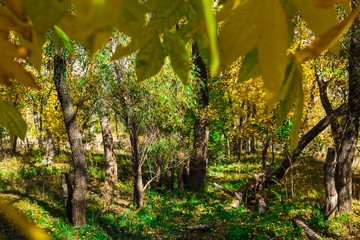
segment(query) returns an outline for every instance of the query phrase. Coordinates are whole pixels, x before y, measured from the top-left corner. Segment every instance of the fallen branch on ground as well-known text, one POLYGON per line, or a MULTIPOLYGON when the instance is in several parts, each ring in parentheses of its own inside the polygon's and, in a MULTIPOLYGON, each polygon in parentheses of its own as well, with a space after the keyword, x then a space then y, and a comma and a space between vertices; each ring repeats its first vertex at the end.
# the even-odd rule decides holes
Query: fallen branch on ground
POLYGON ((318 240, 323 239, 312 229, 311 229, 303 218, 299 216, 295 216, 292 220, 293 224, 295 228, 299 228, 303 229, 305 233, 309 238, 309 239, 314 240, 318 240))
POLYGON ((197 225, 186 227, 187 230, 192 231, 200 230, 201 231, 206 231, 210 229, 212 225, 212 223, 208 223, 210 224, 197 225))

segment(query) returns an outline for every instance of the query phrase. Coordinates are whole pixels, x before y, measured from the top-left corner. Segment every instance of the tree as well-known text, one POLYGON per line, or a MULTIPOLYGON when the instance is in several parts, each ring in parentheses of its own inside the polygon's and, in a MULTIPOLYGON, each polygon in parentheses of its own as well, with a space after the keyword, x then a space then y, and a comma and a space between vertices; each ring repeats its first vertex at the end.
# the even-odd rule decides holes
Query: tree
POLYGON ((197 44, 194 42, 192 48, 194 61, 194 65, 195 71, 197 76, 195 78, 197 79, 199 88, 198 99, 198 108, 199 113, 195 121, 194 130, 195 134, 194 135, 193 148, 190 159, 188 182, 187 189, 198 192, 202 191, 206 180, 206 173, 208 157, 208 149, 209 127, 209 122, 207 113, 207 109, 209 102, 209 94, 207 85, 208 77, 206 65, 200 56, 197 44))
MULTIPOLYGON (((357 16, 352 24, 350 32, 350 46, 349 69, 349 75, 348 84, 349 88, 348 105, 345 127, 342 140, 336 167, 336 187, 338 194, 338 208, 339 212, 350 212, 352 205, 352 164, 358 139, 359 124, 360 104, 359 106, 360 98, 360 61, 358 57, 360 53, 360 16, 357 16)), ((352 7, 355 8, 358 6, 358 2, 354 0, 352 2, 352 7)))
POLYGON ((117 164, 116 157, 114 151, 114 144, 110 126, 109 118, 107 114, 103 112, 99 114, 101 129, 103 140, 104 151, 106 163, 105 178, 105 189, 109 188, 113 189, 117 181, 117 164))
POLYGON ((75 226, 83 226, 86 224, 85 217, 85 208, 87 187, 86 176, 86 164, 81 135, 78 126, 69 87, 66 77, 66 61, 64 55, 64 51, 60 51, 54 55, 54 79, 56 88, 61 105, 65 124, 69 139, 71 149, 74 168, 74 189, 71 200, 71 223, 75 226))

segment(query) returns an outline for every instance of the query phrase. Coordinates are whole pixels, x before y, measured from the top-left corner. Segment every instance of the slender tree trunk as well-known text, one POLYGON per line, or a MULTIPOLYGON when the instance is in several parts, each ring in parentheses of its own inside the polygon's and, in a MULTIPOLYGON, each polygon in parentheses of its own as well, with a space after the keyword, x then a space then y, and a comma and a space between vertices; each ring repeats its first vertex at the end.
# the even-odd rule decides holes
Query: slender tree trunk
POLYGON ((326 193, 325 205, 324 212, 324 216, 325 220, 330 220, 335 217, 336 213, 337 213, 338 195, 336 190, 335 181, 335 168, 336 164, 335 160, 336 156, 336 148, 334 147, 329 147, 328 150, 326 160, 324 166, 324 181, 326 193))
POLYGON ((54 79, 56 88, 61 105, 65 124, 69 139, 74 167, 74 183, 74 190, 71 201, 72 205, 72 222, 73 226, 83 226, 86 224, 85 217, 85 209, 87 185, 86 178, 86 164, 80 131, 77 122, 69 86, 66 77, 66 62, 64 57, 57 54, 54 57, 54 79))
POLYGON ((174 180, 173 176, 174 176, 173 172, 173 168, 169 167, 171 168, 167 169, 165 173, 166 177, 166 187, 169 191, 170 190, 174 189, 174 180))
MULTIPOLYGON (((349 86, 348 105, 348 110, 346 118, 346 123, 342 140, 336 168, 336 186, 338 194, 338 208, 339 212, 343 212, 350 213, 352 206, 352 164, 355 153, 358 136, 359 124, 360 104, 360 58, 359 60, 360 52, 360 16, 357 16, 352 24, 350 32, 350 47, 349 70, 349 78, 348 82, 349 86)), ((353 9, 357 5, 357 1, 353 0, 352 5, 353 9)))
POLYGON ((133 163, 134 185, 134 204, 135 204, 137 208, 141 208, 143 205, 143 191, 142 172, 140 158, 138 148, 138 140, 137 129, 136 124, 134 120, 131 116, 129 116, 127 122, 130 133, 130 139, 132 151, 133 163))
MULTIPOLYGON (((178 188, 182 193, 184 190, 184 180, 183 176, 184 172, 184 164, 183 162, 179 164, 177 168, 177 178, 178 188)), ((183 161, 182 159, 181 161, 183 161)))
MULTIPOLYGON (((34 123, 38 140, 38 145, 39 149, 42 149, 43 147, 42 134, 41 117, 39 113, 38 114, 37 110, 35 110, 33 111, 33 115, 34 123)), ((34 108, 36 107, 35 105, 34 108)))
POLYGON ((254 136, 252 136, 250 140, 250 144, 251 152, 252 154, 256 154, 255 141, 254 136))
POLYGON ((155 164, 156 166, 155 181, 159 189, 160 188, 162 187, 162 171, 161 169, 162 165, 162 161, 159 156, 156 156, 155 164))
MULTIPOLYGON (((332 106, 328 98, 327 91, 327 82, 325 82, 323 78, 318 74, 318 71, 315 67, 315 74, 319 88, 320 92, 320 99, 322 103, 322 105, 327 115, 332 115, 330 114, 334 111, 333 110, 332 106)), ((330 124, 333 137, 336 149, 337 153, 338 152, 340 147, 342 136, 342 128, 337 119, 334 119, 330 124)))
POLYGON ((209 123, 208 117, 206 109, 209 103, 209 94, 207 84, 207 71, 206 66, 204 62, 200 57, 198 48, 196 43, 193 43, 192 49, 193 53, 195 69, 197 73, 197 78, 200 86, 199 101, 199 116, 195 119, 194 133, 195 131, 194 137, 193 148, 190 159, 188 185, 188 189, 192 191, 198 192, 202 191, 206 180, 206 174, 208 154, 209 123))
POLYGON ((50 164, 55 156, 55 145, 54 136, 50 129, 46 129, 47 136, 46 145, 46 162, 50 164))
MULTIPOLYGON (((238 148, 237 146, 238 151, 237 154, 238 161, 240 161, 242 156, 243 144, 243 138, 244 137, 240 136, 236 138, 238 139, 237 143, 238 148)), ((238 130, 238 134, 241 135, 242 133, 244 122, 244 118, 242 117, 240 117, 239 121, 238 130)), ((244 110, 245 106, 245 101, 243 101, 241 105, 241 106, 244 110)))
POLYGON ((16 136, 15 135, 12 143, 12 155, 15 155, 17 152, 17 143, 18 137, 16 136))
POLYGON ((270 142, 270 138, 268 137, 266 137, 265 143, 263 148, 262 155, 262 166, 264 170, 266 166, 266 158, 270 142))
POLYGON ((177 169, 177 178, 178 188, 181 192, 185 192, 184 191, 185 182, 184 184, 185 159, 184 146, 185 148, 183 128, 181 125, 178 129, 178 131, 180 134, 180 139, 179 150, 177 156, 177 160, 178 164, 177 169))
POLYGON ((104 150, 105 157, 106 161, 105 178, 105 189, 109 188, 113 189, 116 183, 117 179, 117 164, 116 157, 114 151, 114 147, 113 138, 111 133, 110 124, 108 116, 104 114, 100 114, 100 121, 102 134, 104 150))

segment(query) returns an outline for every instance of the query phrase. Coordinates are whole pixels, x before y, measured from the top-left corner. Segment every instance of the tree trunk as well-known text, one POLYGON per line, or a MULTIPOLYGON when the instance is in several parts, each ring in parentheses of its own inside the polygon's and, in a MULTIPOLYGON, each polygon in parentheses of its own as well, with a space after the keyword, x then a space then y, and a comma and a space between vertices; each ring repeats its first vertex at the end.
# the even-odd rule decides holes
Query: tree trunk
POLYGON ((254 136, 252 136, 250 142, 251 153, 254 154, 256 154, 255 141, 254 136))
POLYGON ((161 189, 162 185, 162 171, 161 169, 162 165, 162 161, 161 161, 159 156, 156 156, 155 164, 156 166, 155 181, 157 185, 157 187, 161 189))
POLYGON ((66 214, 68 219, 70 223, 73 223, 72 216, 72 201, 71 201, 73 194, 73 190, 70 179, 68 173, 62 173, 61 175, 63 194, 64 195, 66 214))
MULTIPOLYGON (((42 137, 42 126, 41 115, 35 110, 33 111, 33 115, 34 123, 38 140, 38 145, 39 149, 41 149, 43 148, 42 137)), ((34 108, 36 107, 35 105, 34 108)))
POLYGON ((197 79, 200 87, 198 104, 199 106, 199 114, 195 121, 194 132, 194 137, 193 148, 190 159, 189 170, 188 184, 187 185, 188 189, 192 191, 198 192, 202 191, 206 180, 206 174, 208 154, 209 123, 208 117, 206 109, 209 103, 209 94, 207 84, 207 71, 206 66, 199 54, 199 51, 196 43, 193 43, 192 50, 194 59, 195 71, 197 74, 197 79))
POLYGON ((55 145, 54 136, 50 129, 46 129, 47 136, 46 145, 46 151, 47 149, 46 156, 46 163, 51 163, 53 159, 55 156, 55 145))
POLYGON ((192 191, 198 192, 202 191, 206 180, 206 175, 208 147, 209 125, 208 119, 207 115, 202 115, 197 118, 195 122, 195 130, 194 143, 193 150, 191 154, 189 169, 188 185, 188 189, 192 191))
POLYGON ((14 136, 12 144, 12 153, 11 151, 12 155, 15 155, 17 152, 17 143, 18 137, 16 136, 14 136))
POLYGON ((138 140, 137 129, 136 124, 132 116, 128 116, 127 123, 129 129, 130 135, 130 139, 132 152, 133 162, 134 186, 134 204, 135 204, 137 208, 141 208, 143 205, 143 191, 142 172, 140 158, 138 148, 138 140))
MULTIPOLYGON (((323 107, 327 115, 332 115, 330 114, 334 111, 333 110, 332 106, 328 98, 327 91, 327 82, 325 82, 323 78, 318 74, 318 71, 315 67, 315 74, 319 88, 320 92, 320 97, 322 104, 323 107)), ((337 119, 334 119, 330 124, 333 137, 337 153, 339 150, 342 137, 342 128, 337 119)))
MULTIPOLYGON (((336 168, 336 186, 338 194, 338 208, 339 212, 343 212, 350 213, 352 206, 352 164, 355 153, 358 137, 360 106, 360 58, 359 60, 360 52, 360 16, 358 15, 355 19, 351 27, 350 34, 350 47, 349 70, 349 78, 348 82, 349 86, 348 105, 348 110, 346 118, 346 123, 343 138, 342 140, 336 168)), ((353 0, 352 4, 353 9, 357 5, 357 1, 353 0)))
POLYGON ((179 150, 177 156, 177 164, 178 162, 177 171, 177 177, 178 189, 182 192, 184 192, 185 182, 184 178, 185 166, 185 155, 184 150, 185 144, 183 128, 184 127, 180 126, 178 128, 178 132, 180 133, 180 137, 179 150))
MULTIPOLYGON (((184 180, 183 176, 184 172, 184 164, 183 162, 179 164, 178 163, 177 172, 177 176, 178 190, 181 190, 179 191, 184 192, 184 180)), ((181 161, 183 161, 182 159, 181 161)))
POLYGON ((329 147, 328 150, 326 160, 324 166, 324 181, 326 193, 325 205, 324 210, 324 216, 325 220, 330 220, 335 217, 337 211, 338 195, 336 190, 335 181, 335 168, 336 164, 335 160, 336 156, 336 148, 334 147, 329 147))
POLYGON ((104 150, 105 158, 106 162, 105 177, 105 189, 109 189, 109 190, 114 188, 117 180, 117 164, 116 157, 114 151, 114 145, 110 127, 109 119, 107 115, 101 113, 100 116, 100 122, 102 134, 104 150))
POLYGON ((168 168, 165 173, 166 175, 166 186, 168 190, 172 190, 174 187, 173 168, 168 168))
POLYGON ((270 142, 270 138, 268 137, 266 137, 265 143, 263 148, 262 155, 262 164, 263 170, 266 166, 266 159, 267 153, 269 146, 270 142))
POLYGON ((86 224, 85 219, 85 209, 87 185, 86 178, 86 164, 81 135, 76 120, 76 118, 69 86, 66 77, 66 62, 64 57, 57 54, 54 57, 54 79, 56 88, 61 105, 65 124, 70 144, 75 173, 74 174, 74 190, 71 202, 72 202, 72 222, 73 226, 83 226, 86 224))

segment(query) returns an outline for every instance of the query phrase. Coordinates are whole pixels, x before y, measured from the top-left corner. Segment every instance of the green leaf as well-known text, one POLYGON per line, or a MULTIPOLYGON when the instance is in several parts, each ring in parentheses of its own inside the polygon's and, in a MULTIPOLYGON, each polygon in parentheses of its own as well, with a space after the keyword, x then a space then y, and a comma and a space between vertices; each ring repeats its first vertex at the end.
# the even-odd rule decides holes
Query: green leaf
POLYGON ((202 2, 204 14, 209 41, 211 57, 210 72, 210 73, 213 77, 216 74, 219 67, 220 62, 219 57, 217 46, 217 40, 216 42, 217 36, 217 27, 214 15, 212 9, 212 1, 210 0, 202 0, 202 2))
POLYGON ((133 41, 128 44, 128 45, 124 47, 120 45, 117 46, 115 51, 111 59, 112 60, 120 59, 121 58, 131 54, 135 52, 139 49, 139 46, 134 43, 134 41, 133 41))
POLYGON ((68 12, 70 5, 68 0, 24 0, 25 6, 26 11, 30 18, 33 23, 34 28, 40 33, 41 39, 44 42, 46 34, 53 25, 57 24, 60 19, 68 12))
POLYGON ((278 128, 282 124, 286 117, 288 115, 295 100, 297 92, 297 89, 293 86, 298 86, 297 80, 301 82, 303 80, 299 76, 295 74, 296 69, 301 66, 299 63, 295 62, 293 58, 289 57, 290 60, 288 65, 286 69, 286 75, 281 89, 279 93, 278 99, 281 100, 279 108, 277 115, 277 120, 276 125, 278 128))
POLYGON ((241 67, 239 71, 239 74, 237 82, 240 83, 241 83, 250 79, 255 78, 260 76, 261 74, 260 68, 258 60, 258 52, 256 46, 253 50, 246 55, 242 63, 241 67))
POLYGON ((218 47, 220 55, 220 59, 221 69, 223 69, 236 61, 239 57, 243 56, 253 49, 259 40, 258 25, 258 21, 257 21, 261 4, 261 1, 249 0, 241 1, 240 5, 234 0, 229 0, 224 5, 224 6, 217 16, 217 20, 222 23, 218 39, 218 47))
POLYGON ((164 43, 169 53, 171 62, 173 69, 176 74, 180 79, 184 85, 186 85, 188 80, 189 72, 189 56, 185 43, 182 39, 177 36, 173 34, 167 34, 165 37, 164 43))
POLYGON ((136 74, 138 78, 138 81, 142 81, 155 75, 158 73, 163 65, 166 56, 164 50, 160 42, 159 37, 155 34, 148 43, 143 46, 139 51, 136 57, 136 74))
POLYGON ((63 30, 59 27, 55 25, 54 24, 54 28, 57 33, 62 40, 64 44, 68 51, 72 54, 75 52, 72 46, 71 41, 71 40, 63 30))
POLYGON ((286 54, 288 42, 288 30, 286 16, 283 10, 282 6, 278 0, 263 0, 260 12, 258 17, 260 32, 260 37, 258 45, 258 54, 261 71, 264 79, 264 85, 268 102, 270 107, 273 105, 282 86, 285 75, 285 71, 287 64, 287 58, 286 54))
POLYGON ((297 146, 298 142, 298 140, 301 124, 303 108, 303 100, 304 102, 303 95, 303 91, 301 82, 302 76, 302 69, 300 63, 296 68, 294 74, 295 81, 296 85, 294 86, 297 92, 296 96, 296 100, 295 104, 296 106, 294 115, 292 119, 292 125, 290 133, 290 150, 291 152, 295 150, 297 146))
POLYGON ((3 126, 9 130, 11 136, 17 136, 23 140, 25 139, 25 137, 27 129, 27 125, 25 121, 22 117, 19 111, 13 106, 9 103, 5 101, 0 100, 0 122, 3 126))

